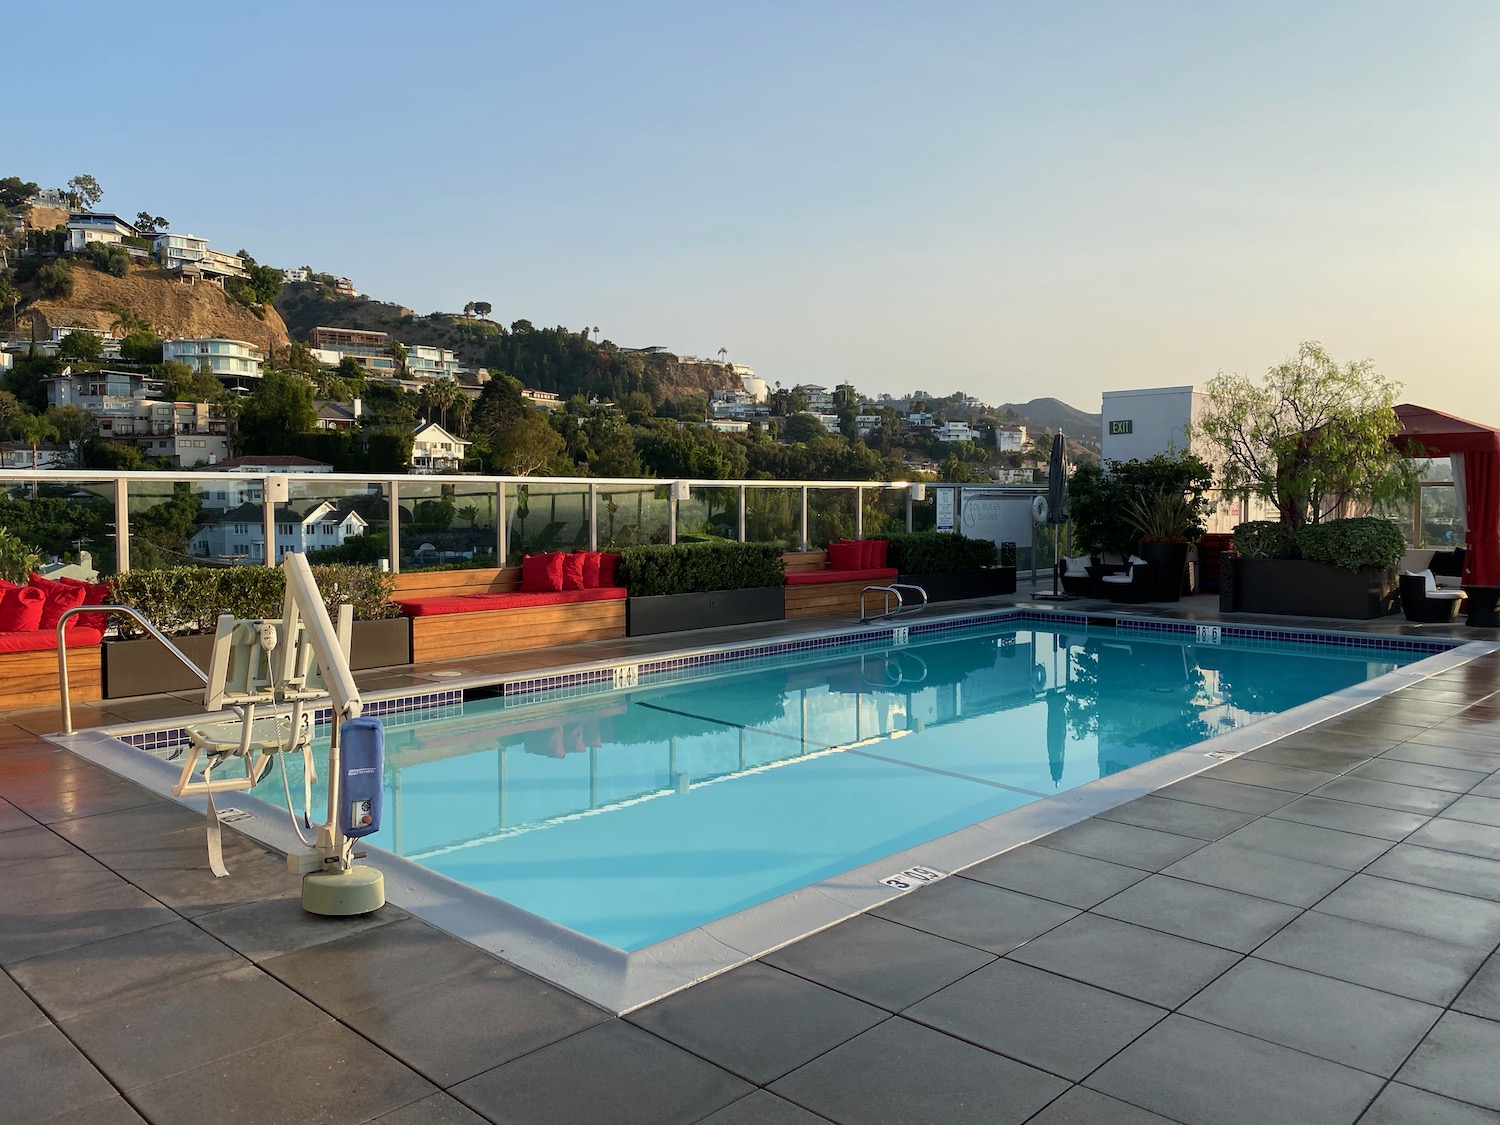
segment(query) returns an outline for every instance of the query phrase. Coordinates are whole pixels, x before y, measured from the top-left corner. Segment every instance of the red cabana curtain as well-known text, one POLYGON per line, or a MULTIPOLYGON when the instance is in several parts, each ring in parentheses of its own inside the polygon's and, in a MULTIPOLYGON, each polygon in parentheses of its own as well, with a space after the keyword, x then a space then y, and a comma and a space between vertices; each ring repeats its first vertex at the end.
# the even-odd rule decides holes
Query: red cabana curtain
POLYGON ((1465 452, 1467 543, 1462 581, 1464 585, 1481 586, 1500 586, 1500 456, 1493 452, 1465 452))

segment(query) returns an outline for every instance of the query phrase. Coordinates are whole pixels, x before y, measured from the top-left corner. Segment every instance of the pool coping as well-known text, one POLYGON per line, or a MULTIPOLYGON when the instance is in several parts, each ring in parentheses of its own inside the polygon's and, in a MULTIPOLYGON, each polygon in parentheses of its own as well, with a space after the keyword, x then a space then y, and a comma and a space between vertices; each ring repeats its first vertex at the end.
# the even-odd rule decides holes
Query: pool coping
MULTIPOLYGON (((953 874, 1265 745, 1500 649, 1499 643, 1416 640, 1329 631, 1215 623, 1223 634, 1252 633, 1251 639, 1317 641, 1377 649, 1440 649, 1407 666, 1122 771, 1022 806, 628 953, 585 936, 373 846, 366 861, 385 875, 388 902, 617 1015, 628 1012, 908 893, 879 881, 916 866, 953 874)), ((592 694, 614 690, 599 678, 622 661, 583 662, 542 672, 476 675, 445 681, 440 691, 404 688, 368 694, 372 706, 499 685, 529 685, 512 693, 535 703, 576 689, 592 694)), ((179 768, 120 739, 176 724, 155 720, 50 737, 52 741, 121 776, 168 796, 179 768)), ((894 625, 839 627, 775 641, 740 641, 679 650, 636 662, 677 666, 663 671, 706 674, 729 662, 725 654, 772 648, 779 655, 890 641, 894 625)), ((1089 617, 1107 620, 1129 632, 1191 634, 1201 624, 1109 614, 1006 608, 929 617, 915 633, 923 635, 1018 621, 1087 625, 1089 617)), ((221 794, 221 801, 249 815, 234 820, 233 828, 284 854, 302 851, 285 809, 242 793, 221 794)), ((202 798, 173 798, 202 815, 207 807, 202 798)))

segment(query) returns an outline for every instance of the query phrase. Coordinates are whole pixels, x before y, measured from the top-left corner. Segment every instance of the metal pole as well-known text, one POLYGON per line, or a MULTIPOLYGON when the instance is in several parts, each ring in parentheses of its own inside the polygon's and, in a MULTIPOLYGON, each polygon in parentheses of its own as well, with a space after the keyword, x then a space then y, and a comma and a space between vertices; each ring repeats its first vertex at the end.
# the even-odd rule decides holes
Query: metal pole
POLYGON ((272 487, 271 478, 268 474, 262 480, 263 528, 265 545, 264 564, 271 567, 276 567, 276 515, 275 504, 272 498, 272 487))
POLYGON ((115 519, 117 556, 116 569, 121 575, 130 571, 130 543, 127 480, 118 477, 114 482, 115 519))
POLYGON ((808 508, 809 490, 805 484, 801 489, 801 513, 800 536, 800 550, 806 552, 809 548, 808 525, 808 508))
POLYGON ((508 552, 508 513, 506 503, 506 485, 502 482, 496 485, 497 495, 496 508, 497 516, 496 539, 496 554, 498 567, 506 567, 508 552))
POLYGON ((388 511, 389 528, 390 574, 400 574, 400 510, 397 481, 393 478, 389 480, 388 511))
POLYGON ((742 543, 747 542, 747 518, 746 507, 748 491, 746 485, 740 485, 738 490, 739 496, 738 529, 738 541, 742 543))
POLYGON ((855 491, 856 507, 856 539, 863 539, 863 487, 856 487, 855 491))
POLYGON ((598 530, 597 525, 598 497, 597 484, 590 483, 588 490, 589 551, 598 551, 598 530))
POLYGON ((678 504, 676 496, 676 483, 669 487, 668 506, 668 543, 675 545, 677 541, 677 526, 678 504))
POLYGON ((906 531, 909 535, 913 532, 914 524, 914 495, 915 485, 908 484, 906 491, 906 531))

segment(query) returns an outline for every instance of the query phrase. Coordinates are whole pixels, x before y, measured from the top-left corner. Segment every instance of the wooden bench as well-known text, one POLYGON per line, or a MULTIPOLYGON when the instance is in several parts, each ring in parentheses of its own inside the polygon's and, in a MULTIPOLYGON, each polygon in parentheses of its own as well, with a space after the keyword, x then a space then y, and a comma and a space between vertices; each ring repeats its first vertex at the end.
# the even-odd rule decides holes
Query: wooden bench
MULTIPOLYGON (((26 708, 60 705, 60 687, 57 650, 50 646, 38 650, 0 652, 0 713, 26 708)), ((97 701, 103 698, 102 652, 97 632, 91 630, 92 643, 70 644, 68 654, 70 696, 73 702, 97 701)))
POLYGON ((890 568, 853 571, 832 571, 827 568, 828 556, 826 551, 789 552, 783 556, 788 582, 784 590, 786 618, 795 618, 834 615, 859 616, 862 591, 869 585, 888 585, 897 581, 897 570, 890 568), (799 580, 792 577, 797 575, 806 576, 799 580))
MULTIPOLYGON (((412 650, 414 664, 551 647, 557 645, 626 637, 626 602, 622 590, 606 599, 464 611, 412 616, 412 650)), ((398 574, 394 598, 398 603, 416 599, 466 597, 475 595, 519 593, 521 569, 514 567, 398 574)))

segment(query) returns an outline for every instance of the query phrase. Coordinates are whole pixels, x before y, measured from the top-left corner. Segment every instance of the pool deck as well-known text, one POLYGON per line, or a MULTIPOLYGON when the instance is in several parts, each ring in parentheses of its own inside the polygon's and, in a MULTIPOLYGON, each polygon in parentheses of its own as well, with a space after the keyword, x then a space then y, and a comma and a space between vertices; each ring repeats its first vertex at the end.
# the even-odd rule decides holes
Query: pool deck
MULTIPOLYGON (((618 1019, 390 906, 368 919, 317 919, 299 910, 299 884, 280 857, 227 830, 228 880, 208 874, 199 816, 37 737, 59 727, 55 710, 0 716, 0 1121, 17 1125, 418 1123, 810 1125, 814 1123, 1128 1125, 1500 1122, 1500 653, 1486 656, 1012 851, 618 1019)), ((1125 613, 1496 640, 1495 630, 1221 616, 1209 598, 1119 610, 1125 613)), ((829 627, 818 620, 557 649, 566 663, 829 627)), ((196 710, 187 694, 78 707, 79 726, 111 724, 196 710)), ((507 672, 539 665, 536 653, 452 663, 462 671, 507 672)), ((362 675, 367 689, 438 683, 424 669, 362 675)), ((1075 600, 1058 608, 1099 612, 1101 604, 1075 600)))

